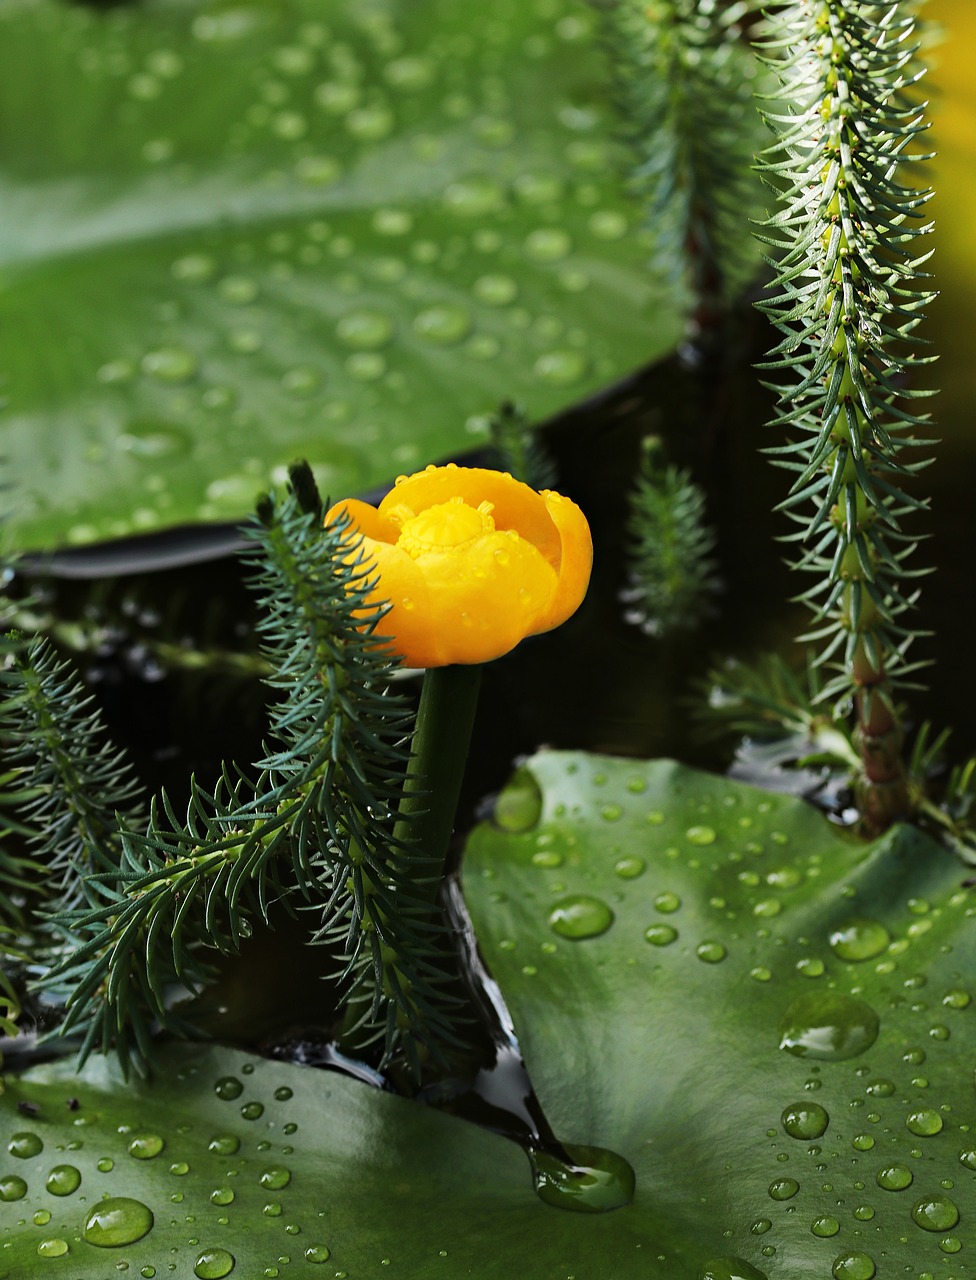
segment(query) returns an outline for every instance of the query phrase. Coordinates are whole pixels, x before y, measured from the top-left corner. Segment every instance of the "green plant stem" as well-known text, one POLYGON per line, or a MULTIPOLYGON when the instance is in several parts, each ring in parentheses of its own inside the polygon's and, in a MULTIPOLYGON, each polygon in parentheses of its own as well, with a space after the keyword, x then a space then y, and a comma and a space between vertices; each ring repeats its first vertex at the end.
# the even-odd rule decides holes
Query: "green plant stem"
MULTIPOLYGON (((481 679, 481 665, 456 665, 426 669, 418 712, 408 779, 394 832, 395 839, 412 845, 431 866, 441 868, 445 865, 467 759, 481 679)), ((432 879, 431 898, 436 897, 441 876, 432 879)))

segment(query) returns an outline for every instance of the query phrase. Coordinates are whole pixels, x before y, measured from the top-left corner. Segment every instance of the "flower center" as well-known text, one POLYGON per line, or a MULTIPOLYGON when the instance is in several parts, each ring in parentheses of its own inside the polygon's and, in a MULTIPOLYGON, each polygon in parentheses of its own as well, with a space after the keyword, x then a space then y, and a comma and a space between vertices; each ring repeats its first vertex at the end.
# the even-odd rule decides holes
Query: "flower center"
MULTIPOLYGON (((447 503, 434 505, 415 515, 402 512, 401 531, 397 545, 413 558, 430 551, 460 548, 484 534, 493 532, 495 527, 491 514, 493 504, 484 501, 475 509, 458 497, 450 499, 447 503)), ((397 512, 391 512, 392 518, 397 519, 397 512)))

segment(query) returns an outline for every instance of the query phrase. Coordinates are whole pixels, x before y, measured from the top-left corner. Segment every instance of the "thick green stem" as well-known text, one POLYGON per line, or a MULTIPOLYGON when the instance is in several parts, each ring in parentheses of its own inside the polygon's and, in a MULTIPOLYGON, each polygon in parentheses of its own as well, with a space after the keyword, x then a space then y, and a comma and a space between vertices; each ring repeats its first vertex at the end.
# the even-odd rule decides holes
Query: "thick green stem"
MULTIPOLYGON (((418 849, 432 866, 443 868, 446 860, 467 759, 481 679, 481 665, 452 665, 426 670, 419 706, 407 784, 394 834, 395 838, 418 849)), ((431 897, 436 896, 439 878, 432 884, 431 897)))

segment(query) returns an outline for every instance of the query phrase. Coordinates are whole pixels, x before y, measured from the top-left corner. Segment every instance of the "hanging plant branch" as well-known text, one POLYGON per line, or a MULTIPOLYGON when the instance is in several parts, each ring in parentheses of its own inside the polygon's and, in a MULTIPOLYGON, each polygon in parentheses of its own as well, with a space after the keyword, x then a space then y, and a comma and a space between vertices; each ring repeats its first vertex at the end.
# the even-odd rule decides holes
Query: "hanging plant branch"
POLYGON ((915 410, 917 399, 931 393, 911 385, 909 376, 930 358, 920 353, 916 328, 931 294, 924 282, 919 240, 932 229, 922 216, 930 191, 911 185, 905 169, 919 159, 917 140, 926 127, 914 90, 920 77, 913 40, 913 5, 798 1, 781 6, 771 19, 766 51, 781 81, 781 98, 796 105, 788 116, 768 109, 766 119, 779 135, 761 163, 768 180, 780 193, 780 209, 767 220, 764 239, 776 248, 776 285, 762 307, 785 336, 763 367, 774 372, 781 410, 772 424, 789 439, 769 452, 796 477, 783 508, 796 525, 800 553, 795 567, 817 579, 803 597, 815 616, 806 640, 819 646, 819 660, 834 672, 821 692, 842 714, 853 705, 860 762, 859 802, 868 829, 879 829, 910 810, 911 800, 901 753, 903 733, 895 698, 920 665, 909 660, 908 649, 918 633, 907 616, 918 598, 914 583, 924 570, 908 565, 916 542, 902 530, 903 518, 927 505, 904 487, 925 462, 914 458, 929 419, 915 410))

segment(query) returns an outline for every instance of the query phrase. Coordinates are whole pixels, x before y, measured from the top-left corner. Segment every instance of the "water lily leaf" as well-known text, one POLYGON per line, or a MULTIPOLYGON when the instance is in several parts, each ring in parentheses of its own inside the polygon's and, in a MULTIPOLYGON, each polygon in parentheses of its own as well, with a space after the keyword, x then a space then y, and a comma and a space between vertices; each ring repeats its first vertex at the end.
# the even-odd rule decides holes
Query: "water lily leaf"
POLYGON ((308 456, 332 496, 358 491, 478 441, 486 415, 512 397, 538 419, 672 347, 680 335, 679 304, 649 282, 639 212, 625 195, 595 11, 578 0, 494 0, 489 6, 428 0, 288 0, 273 4, 161 0, 119 7, 11 0, 0 9, 0 193, 6 215, 0 249, 0 324, 7 403, 3 421, 7 535, 19 547, 81 542, 191 520, 235 518, 251 510, 256 493, 295 456, 308 456))
POLYGON ((904 827, 869 845, 849 838, 803 803, 659 761, 652 764, 568 753, 543 753, 530 760, 500 799, 499 826, 481 825, 468 843, 463 883, 482 951, 506 998, 537 1095, 561 1138, 615 1149, 629 1160, 638 1175, 635 1204, 609 1215, 620 1228, 612 1273, 669 1277, 869 1280, 872 1276, 976 1276, 973 1229, 976 1219, 976 1000, 976 900, 960 864, 926 837, 904 827), (628 1270, 624 1224, 631 1215, 645 1220, 658 1262, 628 1270))

